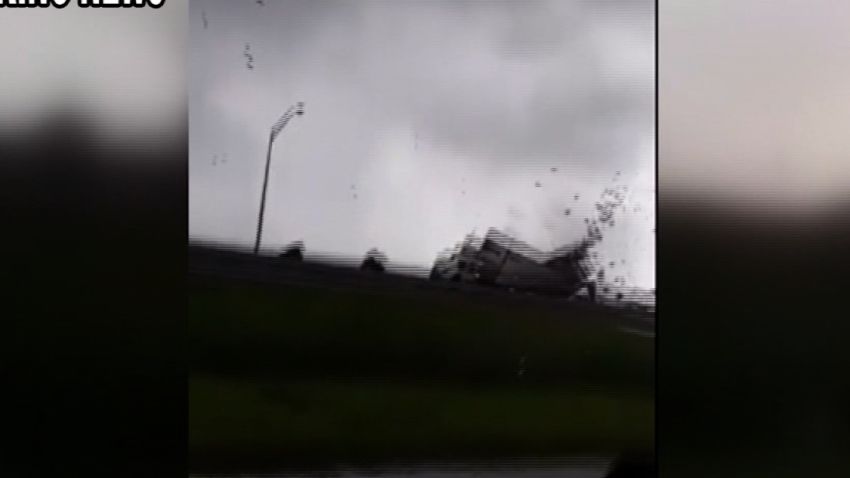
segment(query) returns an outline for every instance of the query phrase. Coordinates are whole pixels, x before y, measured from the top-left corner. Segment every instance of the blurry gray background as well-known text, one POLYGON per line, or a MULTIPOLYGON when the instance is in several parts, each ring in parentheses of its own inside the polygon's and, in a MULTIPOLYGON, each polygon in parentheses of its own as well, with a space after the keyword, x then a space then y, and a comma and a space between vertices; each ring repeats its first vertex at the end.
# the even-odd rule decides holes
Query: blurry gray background
POLYGON ((796 215, 813 213, 850 196, 850 135, 846 134, 850 110, 850 28, 850 2, 842 0, 728 1, 677 0, 659 2, 659 179, 662 185, 660 200, 684 200, 688 195, 713 196, 735 205, 735 209, 796 215))
POLYGON ((26 130, 37 130, 41 123, 58 110, 72 110, 97 130, 99 140, 110 143, 110 147, 124 148, 140 142, 151 146, 151 141, 182 141, 185 133, 185 63, 186 53, 185 28, 188 13, 187 0, 167 0, 161 8, 80 8, 74 0, 64 8, 5 8, 0 11, 0 38, 4 42, 0 54, 0 132, 12 134, 26 130), (108 140, 109 136, 121 136, 122 141, 108 140))
POLYGON ((297 239, 305 241, 307 254, 335 254, 357 260, 372 246, 385 252, 391 263, 428 268, 441 250, 450 247, 470 232, 481 234, 495 226, 545 251, 582 238, 604 188, 626 185, 630 191, 599 249, 602 262, 617 261, 614 273, 632 286, 654 287, 654 118, 654 6, 652 1, 393 1, 210 1, 193 0, 189 13, 190 185, 190 237, 248 246, 253 244, 270 126, 291 104, 304 100, 306 113, 290 122, 274 144, 262 244, 270 251, 297 239))

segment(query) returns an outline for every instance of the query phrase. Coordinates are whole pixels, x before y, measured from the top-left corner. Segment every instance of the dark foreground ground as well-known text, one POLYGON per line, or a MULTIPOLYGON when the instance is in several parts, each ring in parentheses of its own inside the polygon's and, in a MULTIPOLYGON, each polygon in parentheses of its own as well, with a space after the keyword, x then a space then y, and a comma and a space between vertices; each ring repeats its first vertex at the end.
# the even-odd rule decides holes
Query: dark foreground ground
POLYGON ((401 277, 367 275, 323 266, 272 264, 231 256, 214 258, 195 248, 190 254, 189 334, 190 338, 190 446, 192 472, 265 470, 308 465, 323 466, 339 463, 385 463, 401 460, 460 459, 535 456, 613 456, 624 451, 651 452, 653 445, 653 374, 654 340, 623 329, 650 328, 652 324, 589 305, 467 288, 448 287, 401 277))

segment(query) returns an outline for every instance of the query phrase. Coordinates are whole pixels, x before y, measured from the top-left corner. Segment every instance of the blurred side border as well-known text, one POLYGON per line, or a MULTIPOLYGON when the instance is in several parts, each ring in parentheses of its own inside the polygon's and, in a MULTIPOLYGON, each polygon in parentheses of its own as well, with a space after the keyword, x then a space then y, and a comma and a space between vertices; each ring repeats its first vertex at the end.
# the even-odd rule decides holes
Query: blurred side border
POLYGON ((94 126, 99 119, 78 106, 57 106, 25 126, 0 125, 3 231, 4 335, 9 346, 4 347, 4 435, 9 443, 0 450, 0 474, 7 476, 186 476, 187 404, 186 365, 184 356, 186 312, 185 284, 187 225, 187 118, 175 122, 183 127, 161 138, 101 137, 94 126))

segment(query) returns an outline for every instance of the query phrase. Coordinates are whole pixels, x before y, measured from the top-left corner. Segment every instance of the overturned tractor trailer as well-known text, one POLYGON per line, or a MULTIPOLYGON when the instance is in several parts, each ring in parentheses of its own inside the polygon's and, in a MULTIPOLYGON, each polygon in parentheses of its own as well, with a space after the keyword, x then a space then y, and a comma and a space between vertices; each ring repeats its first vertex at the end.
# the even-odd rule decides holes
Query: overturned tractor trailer
POLYGON ((588 287, 588 295, 593 298, 592 286, 588 281, 587 269, 583 263, 586 253, 586 244, 582 243, 546 254, 495 229, 490 229, 482 241, 470 236, 450 253, 438 258, 431 272, 431 280, 446 280, 458 282, 470 282, 491 286, 548 295, 571 296, 583 288, 588 287))

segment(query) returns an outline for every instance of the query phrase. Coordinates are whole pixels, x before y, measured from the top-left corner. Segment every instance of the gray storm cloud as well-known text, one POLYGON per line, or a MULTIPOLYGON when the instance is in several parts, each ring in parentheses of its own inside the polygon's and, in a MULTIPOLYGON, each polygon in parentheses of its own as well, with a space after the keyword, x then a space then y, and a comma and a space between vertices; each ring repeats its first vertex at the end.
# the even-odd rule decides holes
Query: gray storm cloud
POLYGON ((585 230, 581 219, 592 213, 592 203, 611 182, 616 170, 622 173, 618 180, 632 186, 631 205, 643 205, 643 212, 626 217, 610 237, 610 254, 627 258, 633 282, 650 287, 653 280, 654 243, 654 19, 653 2, 506 2, 378 1, 344 2, 305 1, 265 2, 194 1, 190 3, 190 231, 193 236, 243 244, 253 240, 269 127, 292 102, 306 101, 306 114, 290 123, 275 143, 263 242, 270 248, 303 239, 308 251, 324 251, 359 257, 376 246, 393 260, 427 267, 442 248, 449 247, 471 231, 500 226, 539 248, 549 249, 578 238, 585 230), (250 45, 252 69, 246 65, 245 46, 250 45))

